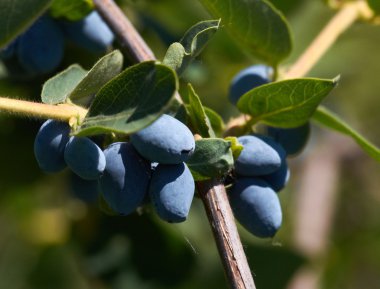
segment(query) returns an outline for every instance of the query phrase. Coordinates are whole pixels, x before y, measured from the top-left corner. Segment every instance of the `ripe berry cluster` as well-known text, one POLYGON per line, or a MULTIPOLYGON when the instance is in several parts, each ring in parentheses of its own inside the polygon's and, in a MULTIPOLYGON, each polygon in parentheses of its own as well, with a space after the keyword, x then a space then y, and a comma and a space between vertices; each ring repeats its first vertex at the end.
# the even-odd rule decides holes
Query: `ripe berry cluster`
POLYGON ((190 171, 184 162, 188 159, 195 149, 195 143, 192 133, 184 124, 172 117, 164 114, 149 126, 132 135, 129 142, 114 142, 103 151, 90 138, 70 136, 70 127, 65 123, 49 120, 42 125, 35 139, 34 151, 38 164, 43 171, 51 173, 57 172, 68 166, 81 180, 82 190, 86 186, 84 182, 88 182, 90 189, 94 188, 94 181, 98 182, 103 196, 109 207, 119 214, 126 215, 131 213, 143 204, 148 193, 154 208, 161 219, 170 222, 182 222, 187 218, 194 194, 195 187, 194 180, 190 171))
MULTIPOLYGON (((131 135, 128 142, 114 142, 103 150, 90 138, 71 136, 69 124, 48 120, 42 125, 36 137, 34 148, 36 158, 41 170, 52 173, 57 172, 68 166, 74 174, 74 180, 82 191, 100 191, 105 201, 112 210, 122 215, 128 215, 144 204, 148 198, 160 218, 169 222, 182 222, 187 218, 194 195, 195 187, 193 176, 185 163, 194 151, 195 145, 193 134, 183 123, 168 115, 164 114, 150 125, 131 135)), ((232 209, 237 220, 250 232, 259 237, 273 237, 283 222, 280 203, 277 193, 285 187, 290 175, 286 158, 299 152, 305 145, 309 132, 309 124, 297 128, 285 129, 267 126, 267 135, 254 134, 237 137, 243 148, 235 162, 234 171, 235 179, 229 195, 232 209)), ((230 92, 231 101, 236 103, 241 95, 255 87, 269 82, 271 69, 260 64, 244 70, 233 79, 230 92)))
MULTIPOLYGON (((309 123, 300 127, 288 129, 272 127, 267 127, 267 135, 254 134, 242 136, 238 138, 239 142, 243 145, 243 150, 235 162, 235 172, 236 178, 230 192, 230 200, 232 209, 237 220, 252 234, 259 237, 273 237, 281 225, 282 221, 282 213, 279 199, 277 193, 284 188, 288 181, 290 174, 286 160, 287 156, 294 155, 300 152, 306 143, 309 133, 309 123)), ((229 96, 229 100, 235 105, 241 96, 253 88, 269 83, 272 69, 264 65, 255 65, 243 70, 235 76, 231 83, 229 96)))
POLYGON ((114 36, 112 32, 100 17, 98 13, 94 11, 80 21, 75 22, 58 19, 54 19, 47 15, 45 15, 36 20, 31 27, 6 47, 0 50, 0 58, 4 60, 10 71, 14 71, 16 66, 28 75, 36 75, 50 73, 59 67, 64 55, 65 41, 68 40, 76 45, 94 53, 103 53, 108 49, 114 40, 114 36))

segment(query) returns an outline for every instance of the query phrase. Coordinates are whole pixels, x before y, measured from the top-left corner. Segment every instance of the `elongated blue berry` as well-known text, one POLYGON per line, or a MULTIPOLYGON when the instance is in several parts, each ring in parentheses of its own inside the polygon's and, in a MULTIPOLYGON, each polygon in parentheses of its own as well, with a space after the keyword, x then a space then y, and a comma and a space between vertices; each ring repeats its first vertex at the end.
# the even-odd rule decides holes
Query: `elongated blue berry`
POLYGON ((187 160, 193 152, 195 148, 195 142, 191 131, 182 123, 176 119, 168 115, 164 114, 149 126, 137 132, 131 136, 131 143, 142 156, 152 162, 156 162, 164 164, 178 164, 187 160))
POLYGON ((193 200, 195 187, 194 180, 191 173, 186 164, 182 163, 181 164, 167 165, 159 164, 155 169, 153 173, 149 191, 152 203, 156 211, 160 218, 168 222, 176 223, 185 221, 188 215, 192 201, 193 200))
POLYGON ((268 127, 267 131, 268 135, 281 145, 285 150, 288 156, 292 156, 297 154, 301 152, 305 146, 308 140, 310 133, 310 125, 311 124, 307 123, 301 126, 293 128, 284 128, 268 127))
POLYGON ((39 166, 43 171, 50 173, 58 172, 66 167, 66 163, 64 159, 64 150, 67 143, 69 139, 70 128, 67 123, 60 122, 53 120, 47 120, 40 128, 36 136, 34 144, 34 153, 39 166))
POLYGON ((232 104, 236 104, 242 95, 243 95, 250 90, 254 88, 270 82, 270 78, 272 73, 272 68, 265 65, 253 65, 241 71, 232 79, 229 92, 229 99, 232 104))
POLYGON ((269 186, 265 181, 257 178, 242 178, 237 180, 235 184, 234 184, 230 193, 230 202, 234 215, 242 226, 255 236, 265 238, 274 236, 280 227, 282 222, 282 213, 280 203, 277 195, 269 186))
POLYGON ((100 179, 100 184, 104 199, 113 210, 121 214, 126 215, 130 214, 143 203, 144 198, 148 191, 148 187, 150 178, 150 163, 140 157, 131 144, 123 142, 112 143, 108 148, 103 151, 106 159, 106 166, 103 175, 100 179))
POLYGON ((43 16, 36 21, 26 32, 19 37, 18 44, 18 57, 20 64, 27 72, 35 74, 46 73, 54 71, 60 65, 64 52, 64 39, 62 31, 56 22, 52 19, 46 16, 43 16))
POLYGON ((63 27, 65 32, 70 39, 76 44, 81 47, 95 53, 104 53, 111 45, 114 39, 114 35, 112 32, 96 11, 94 11, 80 21, 70 22, 72 21, 66 21, 62 22, 63 27))
POLYGON ((102 150, 90 139, 86 137, 71 137, 66 146, 64 153, 64 158, 69 168, 76 174, 82 178, 86 180, 95 180, 99 178, 102 174, 105 168, 106 162, 104 154, 102 150))
POLYGON ((235 170, 237 175, 244 176, 257 176, 269 174, 274 172, 281 167, 281 157, 277 146, 270 140, 268 141, 269 138, 264 138, 261 136, 246 135, 238 138, 238 141, 243 145, 243 149, 241 153, 235 162, 235 170))

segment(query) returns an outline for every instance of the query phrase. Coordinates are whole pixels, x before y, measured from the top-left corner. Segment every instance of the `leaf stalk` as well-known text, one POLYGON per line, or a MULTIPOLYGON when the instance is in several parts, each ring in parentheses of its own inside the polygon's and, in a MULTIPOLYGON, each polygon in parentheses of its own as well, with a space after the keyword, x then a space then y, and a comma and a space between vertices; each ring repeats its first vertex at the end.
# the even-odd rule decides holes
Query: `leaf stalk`
POLYGON ((79 106, 72 104, 65 104, 53 105, 22 100, 4 97, 0 97, 0 111, 23 116, 28 117, 46 119, 53 119, 70 123, 71 124, 76 124, 81 122, 87 114, 87 110, 79 106))

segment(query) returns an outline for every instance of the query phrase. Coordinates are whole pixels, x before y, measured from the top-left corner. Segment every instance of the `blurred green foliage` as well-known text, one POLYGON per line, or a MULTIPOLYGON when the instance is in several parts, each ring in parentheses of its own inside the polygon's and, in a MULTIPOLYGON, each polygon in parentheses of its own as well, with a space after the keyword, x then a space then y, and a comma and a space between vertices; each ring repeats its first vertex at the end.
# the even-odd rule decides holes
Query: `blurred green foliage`
MULTIPOLYGON (((108 289, 213 288, 218 289, 227 288, 223 272, 201 201, 195 198, 188 221, 182 224, 170 225, 158 220, 148 206, 144 211, 127 217, 111 217, 100 211, 97 204, 87 205, 76 199, 70 190, 68 172, 48 176, 39 170, 33 154, 33 140, 41 122, 8 115, 0 115, 1 164, 0 177, 0 289, 51 289, 108 289)), ((322 289, 355 288, 380 288, 380 213, 379 166, 366 156, 361 156, 360 162, 349 159, 341 179, 339 199, 328 250, 317 260, 307 260, 293 249, 292 212, 297 179, 297 169, 292 174, 292 181, 281 197, 284 214, 284 225, 273 241, 256 239, 239 227, 249 262, 259 289, 285 288, 296 270, 306 262, 316 262, 323 267, 322 289)), ((376 143, 380 145, 379 116, 378 109, 380 105, 378 94, 380 90, 378 44, 380 40, 380 28, 360 22, 346 32, 311 72, 310 76, 329 78, 341 74, 341 84, 325 102, 349 122, 376 143)), ((203 103, 222 114, 226 121, 238 112, 226 99, 230 80, 241 69, 257 62, 241 52, 222 29, 186 72, 182 86, 186 92, 187 81, 192 82, 203 103)), ((175 41, 193 24, 210 18, 197 1, 143 0, 119 0, 120 4, 154 50, 158 58, 162 59, 168 46, 175 41)), ((333 13, 320 0, 302 1, 277 0, 272 2, 285 11, 295 35, 295 49, 288 61, 289 65, 314 38, 333 13)), ((44 79, 22 81, 8 77, 2 68, 0 83, 0 95, 38 100, 44 79)), ((96 60, 96 56, 68 45, 62 69, 73 63, 78 63, 88 69, 96 60)), ((313 142, 318 144, 318 131, 314 130, 313 142)))

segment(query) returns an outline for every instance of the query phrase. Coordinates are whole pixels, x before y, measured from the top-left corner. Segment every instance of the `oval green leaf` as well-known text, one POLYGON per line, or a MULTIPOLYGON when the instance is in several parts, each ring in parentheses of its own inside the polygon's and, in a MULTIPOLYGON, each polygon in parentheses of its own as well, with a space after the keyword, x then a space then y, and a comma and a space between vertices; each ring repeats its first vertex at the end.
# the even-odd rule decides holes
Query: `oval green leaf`
POLYGON ((252 116, 252 123, 262 121, 270 125, 287 128, 299 126, 307 122, 321 102, 337 84, 339 78, 331 79, 302 78, 298 79, 293 79, 276 82, 260 86, 251 90, 242 96, 237 105, 240 111, 244 113, 252 116))
POLYGON ((9 43, 15 38, 29 27, 38 17, 42 15, 44 11, 48 8, 52 0, 27 0, 27 4, 25 0, 0 0, 0 48, 7 45, 9 43))
POLYGON ((370 156, 374 159, 380 162, 380 149, 373 144, 359 133, 352 128, 344 121, 338 116, 324 107, 320 106, 315 112, 312 119, 314 121, 318 124, 352 137, 361 148, 370 156))
POLYGON ((201 2, 209 11, 213 17, 222 19, 223 26, 234 40, 246 51, 256 57, 274 66, 290 54, 292 47, 292 39, 289 26, 284 16, 272 4, 264 0, 201 0, 201 2))
POLYGON ((191 27, 190 29, 186 31, 183 37, 180 41, 184 48, 186 52, 194 57, 198 56, 210 40, 218 30, 220 25, 220 19, 216 20, 208 20, 199 22, 191 27))
POLYGON ((88 107, 91 103, 95 95, 99 90, 105 84, 121 72, 123 64, 123 55, 119 50, 115 50, 110 53, 106 55, 99 59, 78 84, 69 95, 70 100, 74 103, 86 107, 88 107))
POLYGON ((118 74, 120 73, 123 63, 123 57, 120 51, 116 50, 104 56, 88 71, 85 70, 77 64, 72 65, 65 70, 54 76, 44 83, 41 95, 42 102, 50 104, 56 104, 66 102, 68 98, 74 103, 81 106, 88 107, 95 95, 104 84, 105 84, 118 74))
POLYGON ((208 139, 203 139, 196 141, 196 147, 194 152, 187 163, 187 164, 191 171, 195 180, 198 181, 222 176, 228 173, 232 169, 234 162, 232 153, 231 149, 231 143, 222 139, 214 138, 210 138, 208 139))
POLYGON ((115 132, 117 133, 130 134, 139 130, 147 126, 153 122, 169 108, 178 86, 178 81, 175 72, 169 67, 153 61, 146 61, 130 67, 103 86, 96 96, 83 123, 74 133, 81 136, 115 132))
POLYGON ((73 64, 63 71, 54 76, 45 82, 42 89, 41 95, 41 99, 43 103, 51 104, 55 104, 64 103, 69 95, 78 84, 86 75, 87 71, 77 64, 73 64))

